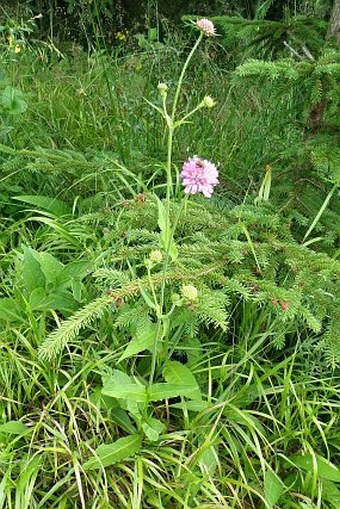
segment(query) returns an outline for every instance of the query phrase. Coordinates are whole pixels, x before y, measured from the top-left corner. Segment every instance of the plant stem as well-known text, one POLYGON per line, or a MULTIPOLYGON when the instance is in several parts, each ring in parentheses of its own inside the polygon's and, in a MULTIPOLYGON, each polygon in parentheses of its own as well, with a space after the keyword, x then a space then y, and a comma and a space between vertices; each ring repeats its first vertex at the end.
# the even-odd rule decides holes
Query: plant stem
POLYGON ((172 112, 171 117, 173 123, 175 118, 176 113, 177 105, 185 73, 192 57, 195 52, 197 49, 204 35, 203 32, 201 32, 195 44, 191 50, 185 62, 180 75, 178 82, 173 104, 172 112))
MULTIPOLYGON (((176 112, 184 77, 189 64, 203 37, 203 33, 200 33, 183 66, 178 82, 174 98, 171 115, 167 123, 168 130, 167 147, 167 155, 166 174, 167 178, 166 193, 166 223, 170 231, 165 249, 165 255, 163 267, 160 294, 160 300, 159 304, 160 314, 157 321, 157 326, 152 351, 152 357, 151 370, 149 380, 149 386, 151 386, 155 377, 157 348, 161 337, 164 333, 163 327, 164 317, 165 292, 166 286, 166 277, 169 264, 171 246, 173 242, 174 235, 185 199, 182 203, 172 227, 170 227, 170 212, 173 183, 172 178, 172 160, 174 132, 179 125, 175 127, 176 112)), ((163 110, 167 116, 165 101, 163 101, 163 110)))

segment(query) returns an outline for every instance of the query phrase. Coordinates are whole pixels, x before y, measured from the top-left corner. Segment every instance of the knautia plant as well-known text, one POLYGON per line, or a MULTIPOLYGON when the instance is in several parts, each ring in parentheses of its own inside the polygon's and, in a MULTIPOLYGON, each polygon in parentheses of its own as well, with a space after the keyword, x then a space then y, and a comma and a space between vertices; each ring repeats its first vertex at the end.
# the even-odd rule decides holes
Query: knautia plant
MULTIPOLYGON (((158 198, 158 223, 161 231, 160 246, 164 251, 163 271, 159 299, 153 289, 153 296, 156 301, 154 304, 157 310, 157 325, 152 354, 152 368, 150 378, 150 384, 154 378, 157 356, 157 345, 163 339, 164 325, 164 319, 169 320, 171 313, 165 311, 165 290, 169 261, 177 259, 177 250, 174 240, 174 233, 183 207, 180 207, 176 218, 171 222, 170 212, 171 208, 171 201, 174 197, 173 174, 173 165, 172 161, 174 133, 179 128, 185 124, 192 115, 202 108, 212 108, 216 102, 208 95, 194 108, 182 117, 177 118, 177 109, 185 73, 193 56, 204 36, 209 37, 215 35, 215 29, 212 21, 202 18, 195 23, 200 33, 183 66, 177 85, 172 105, 171 113, 168 112, 167 102, 169 89, 166 83, 159 83, 158 88, 162 101, 162 109, 152 103, 148 103, 161 114, 165 121, 167 129, 167 152, 166 175, 166 195, 165 206, 158 198)), ((192 194, 201 193, 206 197, 210 198, 214 188, 218 183, 218 172, 216 166, 208 160, 195 156, 184 163, 180 176, 184 189, 185 194, 192 194)), ((178 181, 178 174, 174 180, 178 181)))

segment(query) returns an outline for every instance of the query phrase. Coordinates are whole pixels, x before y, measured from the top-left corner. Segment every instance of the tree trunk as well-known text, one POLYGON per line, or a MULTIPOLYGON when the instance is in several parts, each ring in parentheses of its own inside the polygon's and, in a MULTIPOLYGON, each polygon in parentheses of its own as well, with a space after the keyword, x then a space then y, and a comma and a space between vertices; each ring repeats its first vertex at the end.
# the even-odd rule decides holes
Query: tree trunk
POLYGON ((334 37, 337 43, 339 43, 340 41, 340 0, 334 0, 333 6, 330 19, 327 37, 334 37))

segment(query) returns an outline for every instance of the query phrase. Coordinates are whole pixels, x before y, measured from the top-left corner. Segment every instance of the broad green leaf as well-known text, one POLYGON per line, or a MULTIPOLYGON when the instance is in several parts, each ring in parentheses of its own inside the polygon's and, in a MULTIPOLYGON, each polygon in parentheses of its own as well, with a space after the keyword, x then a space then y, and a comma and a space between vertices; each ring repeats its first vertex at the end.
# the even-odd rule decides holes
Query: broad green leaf
MULTIPOLYGON (((317 475, 321 478, 327 480, 327 481, 340 482, 340 469, 321 456, 316 455, 316 459, 317 475)), ((312 454, 306 454, 304 455, 295 455, 288 460, 296 466, 301 468, 309 472, 313 472, 315 467, 312 454)))
POLYGON ((90 262, 86 261, 75 261, 70 263, 69 263, 63 267, 61 280, 64 282, 70 279, 77 279, 82 280, 92 269, 90 262))
POLYGON ((128 375, 118 370, 114 370, 113 376, 112 376, 106 380, 102 389, 102 394, 119 399, 126 399, 136 403, 145 402, 147 401, 146 386, 133 382, 128 375))
POLYGON ((140 435, 130 435, 130 436, 118 439, 116 442, 106 445, 104 444, 99 446, 96 450, 94 456, 87 461, 84 465, 84 470, 93 470, 110 466, 125 459, 130 457, 136 453, 141 449, 142 441, 140 435))
POLYGON ((42 271, 39 263, 34 255, 34 250, 23 246, 24 255, 23 260, 19 262, 19 266, 21 270, 21 274, 24 286, 25 286, 27 291, 30 292, 37 288, 45 288, 45 277, 42 271))
POLYGON ((160 240, 160 247, 169 252, 170 257, 173 262, 178 258, 178 251, 177 247, 173 238, 171 240, 171 230, 170 221, 167 216, 167 212, 165 207, 162 201, 157 197, 158 211, 158 225, 161 231, 160 240))
POLYGON ((177 260, 178 256, 178 250, 175 242, 172 238, 169 249, 169 254, 172 262, 174 262, 177 260))
POLYGON ((102 389, 103 394, 112 397, 119 399, 126 399, 130 400, 134 402, 144 402, 147 400, 146 395, 146 387, 142 385, 132 384, 128 384, 124 386, 119 386, 112 382, 108 382, 102 389))
POLYGON ((264 489, 265 493, 265 497, 268 507, 273 508, 277 503, 284 491, 284 486, 282 482, 275 472, 271 470, 267 470, 265 476, 264 489))
MULTIPOLYGON (((137 354, 145 350, 151 350, 155 337, 156 333, 157 325, 151 322, 148 323, 147 321, 145 326, 137 329, 135 335, 126 348, 121 356, 118 360, 118 362, 137 354)), ((143 325, 145 322, 143 320, 143 325)))
POLYGON ((8 421, 0 426, 0 433, 12 434, 16 435, 20 435, 26 432, 29 428, 28 428, 20 421, 8 421))
POLYGON ((72 293, 75 300, 80 303, 82 299, 82 293, 83 287, 82 283, 78 280, 71 280, 71 283, 72 293))
POLYGON ((65 266, 64 266, 62 271, 58 280, 58 288, 71 288, 74 299, 78 302, 81 302, 82 298, 83 289, 83 285, 82 281, 86 275, 90 273, 92 269, 89 262, 72 262, 65 266))
MULTIPOLYGON (((136 431, 136 427, 135 427, 126 411, 118 407, 116 407, 112 409, 111 416, 112 420, 118 424, 124 430, 129 433, 135 433, 136 431)), ((107 397, 106 400, 108 399, 107 397)))
POLYGON ((3 298, 1 299, 0 300, 0 319, 8 321, 13 321, 22 320, 22 319, 19 314, 19 310, 15 302, 12 298, 3 298))
POLYGON ((46 283, 46 288, 55 288, 61 275, 63 268, 63 264, 57 260, 54 256, 47 252, 40 252, 33 250, 31 252, 40 265, 40 267, 45 277, 46 283))
POLYGON ((157 28, 154 27, 150 27, 148 31, 148 41, 151 42, 157 41, 157 28))
POLYGON ((159 435, 164 431, 165 427, 163 423, 157 419, 150 417, 148 420, 142 423, 142 428, 145 434, 150 441, 156 441, 159 439, 159 435))
POLYGON ((324 480, 322 484, 323 488, 323 495, 324 499, 328 501, 332 506, 335 509, 339 509, 340 507, 340 491, 335 483, 328 481, 324 480))
POLYGON ((171 405, 171 407, 176 408, 187 411, 199 412, 208 408, 209 407, 209 403, 208 402, 203 400, 193 399, 194 400, 190 400, 182 402, 182 401, 171 405))
POLYGON ((196 387, 185 387, 179 384, 162 383, 158 383, 152 385, 149 390, 148 397, 149 401, 157 401, 165 399, 174 398, 180 396, 185 396, 191 398, 195 395, 196 391, 196 387))
POLYGON ((194 399, 201 400, 202 398, 199 386, 194 376, 188 367, 184 365, 177 361, 169 361, 166 365, 163 371, 163 375, 165 380, 169 383, 174 384, 179 384, 185 387, 192 388, 193 392, 191 398, 194 399))
POLYGON ((23 97, 23 93, 19 90, 11 86, 7 86, 4 91, 0 95, 0 102, 8 112, 13 115, 20 114, 24 112, 27 108, 27 104, 23 97))
POLYGON ((67 314, 76 311, 78 308, 78 304, 73 297, 71 293, 65 292, 57 292, 49 293, 42 288, 36 288, 30 295, 29 301, 32 310, 37 310, 44 311, 55 310, 60 311, 67 314))
POLYGON ((26 203, 33 205, 39 208, 47 211, 51 213, 57 217, 60 217, 66 215, 71 214, 71 208, 64 202, 58 199, 46 196, 36 195, 22 195, 13 197, 13 199, 26 203))

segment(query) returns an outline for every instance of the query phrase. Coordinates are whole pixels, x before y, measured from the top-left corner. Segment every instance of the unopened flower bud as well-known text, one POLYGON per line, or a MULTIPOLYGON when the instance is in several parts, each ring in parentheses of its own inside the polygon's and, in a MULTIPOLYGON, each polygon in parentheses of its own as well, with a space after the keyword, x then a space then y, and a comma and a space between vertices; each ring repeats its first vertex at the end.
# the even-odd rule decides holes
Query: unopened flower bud
POLYGON ((158 90, 162 98, 165 98, 168 90, 168 85, 167 87, 166 83, 159 83, 158 86, 158 90))
POLYGON ((159 250, 154 250, 150 252, 149 257, 149 258, 152 262, 157 263, 161 262, 163 258, 162 252, 159 250))
POLYGON ((210 96, 205 96, 202 101, 201 103, 202 107, 210 108, 214 107, 216 103, 212 97, 210 96))
POLYGON ((198 292, 197 288, 193 285, 183 285, 181 289, 181 293, 183 297, 191 301, 195 301, 196 300, 198 296, 198 292))
POLYGON ((177 293, 173 293, 171 296, 171 300, 174 305, 176 306, 180 306, 182 301, 181 302, 181 298, 179 294, 177 293))

